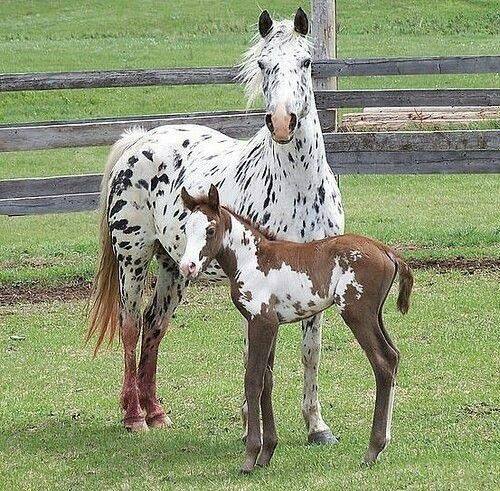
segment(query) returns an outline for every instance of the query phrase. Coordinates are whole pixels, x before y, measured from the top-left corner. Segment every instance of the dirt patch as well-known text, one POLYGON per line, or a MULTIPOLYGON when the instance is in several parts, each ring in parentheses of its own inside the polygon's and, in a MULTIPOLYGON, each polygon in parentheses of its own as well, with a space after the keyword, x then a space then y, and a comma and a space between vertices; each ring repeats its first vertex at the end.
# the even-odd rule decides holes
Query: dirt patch
POLYGON ((416 259, 408 261, 411 267, 415 269, 422 269, 427 270, 431 269, 435 270, 439 273, 443 273, 451 271, 459 271, 466 274, 471 274, 485 272, 500 272, 500 259, 468 259, 457 257, 458 258, 446 259, 430 259, 420 260, 416 259))
POLYGON ((89 298, 91 289, 90 283, 83 280, 75 280, 69 283, 51 286, 43 286, 35 284, 24 284, 0 285, 0 305, 11 305, 17 303, 37 303, 53 301, 67 301, 85 299, 89 298))
MULTIPOLYGON (((86 300, 90 297, 91 285, 89 282, 82 279, 78 279, 69 283, 51 286, 43 286, 35 284, 24 284, 0 285, 0 306, 5 305, 10 305, 18 303, 36 303, 56 301, 86 300)), ((457 271, 467 274, 471 274, 487 272, 496 272, 500 273, 500 259, 476 259, 455 258, 451 259, 438 259, 412 260, 408 261, 412 269, 434 270, 438 273, 445 273, 451 271, 457 271)), ((151 283, 154 285, 154 278, 151 283)))

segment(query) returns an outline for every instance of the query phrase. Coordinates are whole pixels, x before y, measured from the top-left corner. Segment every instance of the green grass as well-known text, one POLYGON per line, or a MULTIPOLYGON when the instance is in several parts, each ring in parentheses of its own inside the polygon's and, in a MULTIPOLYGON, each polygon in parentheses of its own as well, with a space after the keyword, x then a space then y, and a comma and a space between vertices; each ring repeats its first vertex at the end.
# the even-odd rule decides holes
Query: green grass
POLYGON ((307 447, 300 409, 302 372, 299 349, 300 332, 297 326, 282 326, 279 337, 276 369, 275 402, 280 443, 271 466, 247 478, 237 475, 243 452, 238 412, 242 391, 241 334, 239 317, 223 288, 192 289, 161 349, 159 391, 174 421, 173 429, 152 431, 145 435, 127 434, 121 427, 117 401, 121 376, 121 358, 118 347, 91 360, 91 348, 81 345, 85 322, 81 303, 24 305, 0 308, 0 348, 3 354, 0 382, 0 489, 285 489, 497 489, 499 485, 499 456, 498 325, 500 314, 498 299, 498 275, 463 276, 457 273, 440 275, 418 272, 412 309, 404 319, 395 311, 393 294, 385 310, 389 332, 402 353, 391 445, 378 464, 367 470, 359 466, 369 435, 374 395, 374 384, 368 362, 349 331, 330 312, 324 330, 321 384, 324 417, 341 438, 339 446, 328 448, 307 447))
MULTIPOLYGON (((5 72, 99 69, 145 67, 232 65, 240 59, 254 31, 261 4, 241 0, 223 1, 207 0, 201 10, 197 1, 169 2, 162 6, 152 1, 89 1, 83 9, 78 3, 61 0, 54 2, 2 1, 0 21, 0 64, 5 72)), ((356 176, 341 178, 349 230, 369 234, 391 243, 411 246, 411 257, 496 257, 500 255, 499 176, 356 176)), ((498 11, 495 0, 468 2, 453 0, 437 3, 433 0, 398 2, 391 1, 339 0, 338 5, 339 30, 338 39, 339 55, 343 57, 467 54, 494 54, 500 50, 498 11)), ((72 119, 92 117, 239 108, 244 106, 242 90, 236 86, 152 87, 5 93, 0 99, 0 121, 11 122, 72 119)), ((20 218, 0 217, 0 282, 38 281, 57 282, 76 277, 91 278, 97 247, 95 213, 78 214, 20 218)), ((102 171, 106 153, 105 148, 85 148, 0 154, 0 178, 59 175, 102 171)), ((471 75, 343 78, 340 82, 341 88, 498 87, 498 74, 471 75)), ((262 5, 279 17, 290 16, 295 7, 284 1, 271 0, 262 5)), ((497 121, 480 125, 498 128, 497 121)))

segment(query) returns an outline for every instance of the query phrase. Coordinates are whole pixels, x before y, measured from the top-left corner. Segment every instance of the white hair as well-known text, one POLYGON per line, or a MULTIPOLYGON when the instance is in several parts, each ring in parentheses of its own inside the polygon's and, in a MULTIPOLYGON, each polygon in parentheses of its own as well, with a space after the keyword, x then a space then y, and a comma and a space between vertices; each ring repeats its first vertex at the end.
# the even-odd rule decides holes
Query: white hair
POLYGON ((301 35, 295 31, 293 22, 289 20, 274 21, 271 30, 263 39, 258 32, 252 39, 252 44, 243 57, 243 61, 238 65, 239 69, 238 79, 245 87, 245 94, 247 98, 247 107, 250 107, 261 94, 262 82, 262 72, 258 65, 258 62, 266 45, 272 40, 277 42, 277 46, 286 44, 295 41, 301 44, 305 49, 310 50, 312 45, 309 39, 301 35))

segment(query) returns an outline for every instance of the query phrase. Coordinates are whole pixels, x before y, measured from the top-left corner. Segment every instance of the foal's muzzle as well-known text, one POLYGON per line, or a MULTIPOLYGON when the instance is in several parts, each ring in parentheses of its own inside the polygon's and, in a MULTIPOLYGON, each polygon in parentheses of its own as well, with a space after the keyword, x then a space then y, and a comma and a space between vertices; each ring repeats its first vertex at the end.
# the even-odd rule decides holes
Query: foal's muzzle
POLYGON ((195 279, 198 274, 199 270, 198 268, 194 262, 185 262, 187 263, 182 263, 179 268, 183 276, 187 279, 195 279))

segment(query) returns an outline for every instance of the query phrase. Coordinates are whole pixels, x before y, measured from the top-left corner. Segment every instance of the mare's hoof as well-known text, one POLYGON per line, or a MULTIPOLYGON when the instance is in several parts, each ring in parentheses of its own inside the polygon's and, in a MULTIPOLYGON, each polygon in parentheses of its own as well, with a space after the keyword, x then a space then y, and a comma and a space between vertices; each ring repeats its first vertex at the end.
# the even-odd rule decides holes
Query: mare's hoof
POLYGON ((168 416, 163 413, 150 417, 146 418, 146 422, 148 427, 153 428, 168 428, 172 426, 172 422, 171 420, 168 416))
POLYGON ((339 443, 339 441, 332 433, 329 429, 327 430, 319 431, 308 435, 308 443, 310 444, 329 445, 333 445, 339 443))
POLYGON ((149 428, 144 419, 140 420, 135 420, 129 421, 125 420, 124 422, 124 426, 128 431, 133 432, 143 432, 148 431, 149 428))

